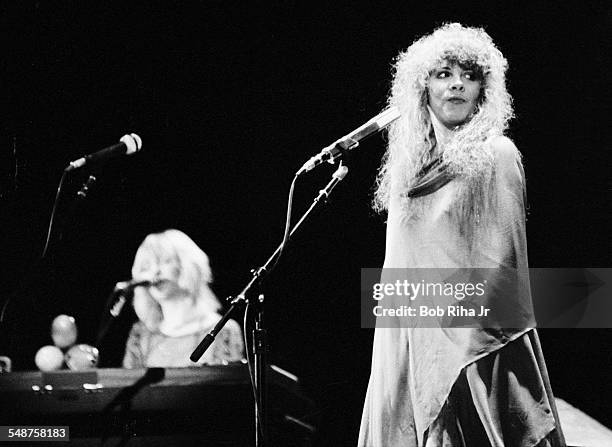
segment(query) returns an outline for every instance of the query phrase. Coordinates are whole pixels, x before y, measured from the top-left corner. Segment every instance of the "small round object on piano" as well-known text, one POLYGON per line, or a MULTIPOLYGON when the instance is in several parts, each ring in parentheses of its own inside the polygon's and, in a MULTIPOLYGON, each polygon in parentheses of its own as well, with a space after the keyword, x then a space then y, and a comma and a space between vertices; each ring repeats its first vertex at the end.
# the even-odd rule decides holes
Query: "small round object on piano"
POLYGON ((54 344, 62 350, 71 346, 76 342, 77 336, 77 328, 74 317, 62 314, 57 316, 52 323, 51 330, 51 334, 54 344))
POLYGON ((37 367, 42 371, 52 371, 61 369, 63 365, 64 360, 64 356, 62 352, 58 347, 50 345, 46 345, 38 350, 35 356, 35 362, 37 367))
POLYGON ((71 370, 83 370, 96 368, 99 358, 99 352, 97 348, 86 344, 79 344, 69 349, 64 358, 67 365, 71 370))

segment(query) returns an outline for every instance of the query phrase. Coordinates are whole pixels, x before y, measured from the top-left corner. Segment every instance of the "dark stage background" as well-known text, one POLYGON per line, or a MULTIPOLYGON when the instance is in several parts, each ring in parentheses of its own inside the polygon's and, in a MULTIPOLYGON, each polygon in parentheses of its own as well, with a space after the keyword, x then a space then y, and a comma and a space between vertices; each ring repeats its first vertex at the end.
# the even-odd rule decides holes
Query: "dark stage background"
MULTIPOLYGON (((528 224, 530 264, 535 267, 609 267, 610 149, 602 136, 609 131, 610 53, 609 34, 612 16, 608 2, 533 2, 398 2, 391 4, 272 2, 248 10, 237 2, 148 2, 141 5, 99 2, 3 2, 0 8, 2 36, 2 114, 0 124, 2 303, 12 296, 2 328, 0 352, 12 355, 16 369, 31 369, 36 349, 51 342, 48 328, 53 317, 64 312, 76 317, 82 342, 92 343, 104 302, 115 282, 129 278, 134 252, 147 233, 175 227, 187 233, 210 255, 216 277, 214 288, 220 298, 237 292, 249 278, 249 269, 262 263, 281 240, 286 196, 293 173, 307 158, 379 112, 385 105, 393 57, 419 36, 450 20, 486 27, 510 62, 509 85, 517 111, 509 133, 524 155, 531 209, 528 224), (70 216, 67 207, 90 170, 69 177, 58 213, 64 238, 52 247, 51 262, 34 267, 42 249, 57 183, 66 162, 112 144, 128 131, 138 133, 144 141, 142 153, 111 161, 96 172, 99 180, 87 200, 70 216)), ((374 137, 351 156, 349 177, 334 192, 333 203, 302 230, 266 286, 271 361, 301 377, 308 393, 318 404, 321 420, 319 445, 354 445, 369 372, 372 331, 360 328, 359 295, 360 268, 383 265, 385 221, 369 208, 373 182, 384 148, 384 137, 374 137)), ((612 367, 608 330, 567 330, 543 330, 541 334, 555 393, 610 426, 612 421, 608 408, 612 367)), ((334 169, 326 166, 304 178, 296 187, 295 216, 305 209, 334 169)), ((102 366, 119 365, 124 341, 134 317, 128 311, 102 348, 102 366)))

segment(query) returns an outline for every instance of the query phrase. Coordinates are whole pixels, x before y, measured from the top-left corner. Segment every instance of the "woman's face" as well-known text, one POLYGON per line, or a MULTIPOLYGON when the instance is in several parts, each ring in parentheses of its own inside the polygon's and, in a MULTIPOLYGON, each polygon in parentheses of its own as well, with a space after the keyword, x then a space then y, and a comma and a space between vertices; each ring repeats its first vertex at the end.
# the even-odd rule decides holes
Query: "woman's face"
POLYGON ((153 256, 147 261, 143 263, 140 272, 139 277, 151 279, 160 279, 165 280, 158 285, 149 288, 150 294, 157 300, 167 298, 175 294, 180 290, 178 282, 180 276, 181 268, 179 260, 175 256, 167 255, 162 255, 157 257, 153 256))
POLYGON ((440 122, 448 128, 451 129, 465 122, 475 109, 479 98, 482 84, 480 77, 474 70, 463 67, 459 64, 443 61, 430 75, 428 81, 428 91, 429 105, 440 122))

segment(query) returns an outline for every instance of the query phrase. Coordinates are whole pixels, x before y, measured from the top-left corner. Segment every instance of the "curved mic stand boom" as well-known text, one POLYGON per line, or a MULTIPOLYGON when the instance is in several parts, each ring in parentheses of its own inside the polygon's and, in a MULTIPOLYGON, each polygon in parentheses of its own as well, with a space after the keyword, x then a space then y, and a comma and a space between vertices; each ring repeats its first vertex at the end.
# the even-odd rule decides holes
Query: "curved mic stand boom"
POLYGON ((225 325, 234 312, 245 304, 254 304, 258 309, 253 341, 255 357, 255 383, 256 447, 261 447, 265 446, 266 428, 264 424, 265 406, 265 349, 266 345, 265 336, 265 329, 263 325, 263 295, 258 298, 248 298, 249 294, 254 285, 261 283, 277 264, 277 257, 281 254, 286 243, 323 199, 327 199, 334 188, 348 174, 348 168, 341 164, 333 174, 332 178, 326 186, 321 190, 308 209, 294 226, 288 236, 287 240, 280 244, 264 265, 252 271, 253 276, 249 282, 235 298, 229 298, 231 304, 229 308, 216 325, 203 339, 190 356, 191 361, 197 362, 214 341, 216 336, 225 325))

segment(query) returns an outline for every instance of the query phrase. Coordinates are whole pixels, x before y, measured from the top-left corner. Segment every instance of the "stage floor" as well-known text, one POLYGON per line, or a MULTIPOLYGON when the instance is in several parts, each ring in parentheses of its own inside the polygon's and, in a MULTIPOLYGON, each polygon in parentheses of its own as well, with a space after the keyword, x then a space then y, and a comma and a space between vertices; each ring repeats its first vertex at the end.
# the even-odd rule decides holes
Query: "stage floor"
POLYGON ((567 445, 573 447, 612 447, 612 431, 594 419, 565 401, 557 397, 556 401, 559 414, 567 445))

